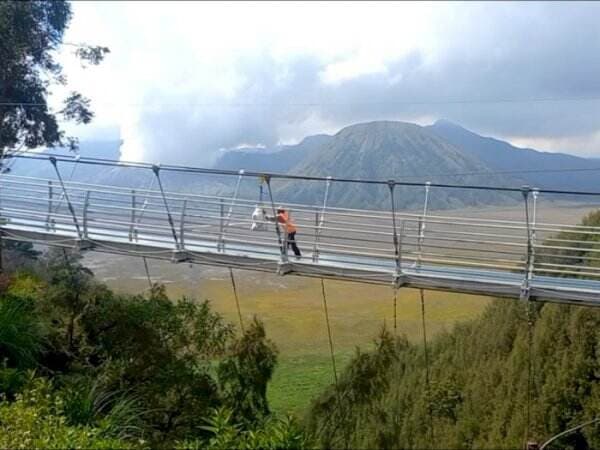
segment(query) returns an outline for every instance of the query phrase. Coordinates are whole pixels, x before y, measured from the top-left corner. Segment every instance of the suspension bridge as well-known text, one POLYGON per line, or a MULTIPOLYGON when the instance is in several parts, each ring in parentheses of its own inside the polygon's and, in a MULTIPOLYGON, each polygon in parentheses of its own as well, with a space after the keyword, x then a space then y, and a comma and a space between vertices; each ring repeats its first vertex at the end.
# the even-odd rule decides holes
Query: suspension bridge
POLYGON ((52 167, 55 177, 42 178, 0 174, 0 230, 4 239, 151 258, 301 276, 447 291, 540 301, 600 306, 600 247, 596 245, 600 227, 541 222, 537 220, 538 199, 543 195, 600 197, 600 192, 580 192, 544 190, 527 187, 491 187, 301 176, 149 164, 42 154, 22 154, 19 158, 35 159, 52 167), (495 190, 517 195, 522 203, 523 220, 457 216, 429 209, 432 189, 495 190), (299 231, 297 240, 304 254, 298 259, 288 249, 288 237, 283 225, 255 220, 253 213, 258 208, 275 217, 280 199, 274 198, 273 181, 322 183, 323 199, 318 205, 284 203, 299 231), (73 164, 146 170, 153 180, 153 188, 138 189, 72 181, 68 175, 73 164), (389 210, 375 210, 334 207, 328 204, 330 191, 347 183, 375 184, 387 187, 389 210), (224 196, 165 191, 161 176, 166 172, 224 176, 231 179, 231 195, 224 196), (399 211, 395 194, 398 185, 423 191, 423 204, 419 211, 399 211), (247 178, 254 179, 264 193, 259 199, 240 198, 240 182, 247 178))

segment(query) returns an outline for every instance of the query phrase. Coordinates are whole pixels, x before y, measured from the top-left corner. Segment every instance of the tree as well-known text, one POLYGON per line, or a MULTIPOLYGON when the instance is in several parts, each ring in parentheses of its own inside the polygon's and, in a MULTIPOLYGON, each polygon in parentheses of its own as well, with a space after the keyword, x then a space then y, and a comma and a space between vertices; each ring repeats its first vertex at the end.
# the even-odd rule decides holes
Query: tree
POLYGON ((267 386, 273 374, 277 361, 277 348, 266 336, 264 325, 255 317, 250 326, 245 332, 242 337, 235 341, 231 347, 229 356, 219 365, 218 376, 221 388, 224 392, 226 404, 235 412, 235 420, 253 422, 270 414, 267 399, 267 386))
MULTIPOLYGON (((0 174, 9 171, 16 155, 23 150, 46 146, 67 146, 72 150, 77 148, 77 138, 67 137, 57 122, 59 118, 77 123, 89 123, 93 117, 89 99, 74 91, 68 95, 61 110, 53 112, 47 104, 51 86, 67 86, 67 79, 60 64, 54 59, 54 53, 63 42, 63 37, 72 15, 70 4, 63 0, 34 0, 30 1, 0 1, 0 174)), ((109 50, 105 47, 82 44, 73 44, 75 53, 84 63, 95 65, 100 63, 109 50)), ((0 272, 3 271, 2 236, 0 232, 0 272)))
MULTIPOLYGON (((35 1, 5 1, 0 3, 0 59, 1 63, 0 68, 0 162, 4 163, 3 170, 9 169, 6 160, 23 149, 28 149, 44 146, 54 147, 67 145, 73 148, 77 142, 75 138, 66 137, 58 122, 59 118, 78 123, 89 123, 94 116, 90 108, 90 101, 78 92, 71 92, 65 100, 63 108, 58 111, 51 111, 47 102, 51 86, 67 86, 67 79, 63 72, 62 67, 54 58, 54 53, 63 42, 63 37, 72 15, 70 4, 63 0, 37 0, 35 1)), ((74 46, 75 53, 85 64, 98 65, 109 50, 105 47, 93 46, 82 44, 68 44, 74 46)))

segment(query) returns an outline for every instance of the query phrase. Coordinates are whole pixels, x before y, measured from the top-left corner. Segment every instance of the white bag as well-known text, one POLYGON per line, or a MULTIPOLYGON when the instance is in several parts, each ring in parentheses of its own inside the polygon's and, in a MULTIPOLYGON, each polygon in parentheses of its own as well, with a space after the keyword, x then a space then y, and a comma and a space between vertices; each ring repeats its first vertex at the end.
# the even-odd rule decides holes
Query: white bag
POLYGON ((267 231, 267 224, 265 216, 264 210, 258 206, 257 206, 252 214, 252 220, 251 231, 267 231))

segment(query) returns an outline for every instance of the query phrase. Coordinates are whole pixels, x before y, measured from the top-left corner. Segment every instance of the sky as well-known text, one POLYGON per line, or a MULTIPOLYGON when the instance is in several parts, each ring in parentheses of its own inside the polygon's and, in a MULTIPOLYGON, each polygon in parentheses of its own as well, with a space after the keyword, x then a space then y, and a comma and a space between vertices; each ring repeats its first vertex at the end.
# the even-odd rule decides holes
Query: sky
MULTIPOLYGON (((310 134, 333 133, 350 124, 378 120, 402 120, 425 125, 443 117, 478 133, 505 139, 516 145, 600 158, 600 3, 520 2, 461 3, 421 2, 242 3, 234 2, 73 2, 73 19, 63 41, 107 45, 111 52, 99 67, 84 68, 75 58, 72 46, 64 46, 59 56, 70 86, 91 98, 96 117, 92 125, 67 128, 84 139, 123 139, 122 159, 202 165, 211 165, 223 149, 295 143, 310 134)), ((55 102, 65 93, 55 89, 53 97, 55 102)))

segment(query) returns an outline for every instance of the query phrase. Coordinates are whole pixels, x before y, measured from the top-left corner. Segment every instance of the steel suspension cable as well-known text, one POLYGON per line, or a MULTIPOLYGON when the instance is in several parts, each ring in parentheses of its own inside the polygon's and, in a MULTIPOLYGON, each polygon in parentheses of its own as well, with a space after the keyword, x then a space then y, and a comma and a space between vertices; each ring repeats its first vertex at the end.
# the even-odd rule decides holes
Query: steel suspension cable
MULTIPOLYGON (((70 183, 72 180, 76 171, 80 159, 80 155, 75 156, 75 161, 72 168, 66 183, 70 183)), ((59 211, 60 207, 62 204, 62 202, 65 197, 65 193, 63 191, 54 210, 55 213, 59 211)))
MULTIPOLYGON (((148 282, 150 290, 153 288, 153 283, 150 274, 149 267, 146 256, 142 256, 142 258, 146 275, 148 282)), ((148 201, 149 195, 147 193, 143 203, 141 213, 136 220, 138 225, 140 224, 146 208, 148 201)), ((149 191, 153 188, 156 177, 151 175, 148 189, 145 191, 149 191)), ((136 224, 131 224, 134 226, 136 224)))
MULTIPOLYGON (((483 190, 518 193, 522 191, 522 187, 511 187, 476 185, 466 185, 439 183, 419 182, 394 181, 393 184, 397 186, 405 186, 422 187, 427 185, 438 188, 483 190)), ((219 169, 211 169, 188 166, 168 165, 162 165, 161 169, 167 171, 202 174, 225 175, 239 175, 239 171, 219 169)), ((152 164, 141 162, 135 162, 117 161, 108 159, 87 157, 80 159, 80 164, 88 164, 106 166, 141 168, 152 168, 152 164)), ((276 173, 253 172, 247 171, 245 175, 251 177, 263 177, 310 181, 327 181, 329 177, 299 175, 276 173)), ((20 158, 44 160, 51 158, 61 161, 73 162, 74 158, 63 155, 47 154, 42 155, 22 152, 23 154, 15 155, 14 158, 20 158)), ((552 189, 539 189, 538 192, 543 193, 569 195, 600 196, 600 191, 575 191, 552 189)), ((352 183, 386 185, 390 182, 379 179, 357 179, 337 177, 332 177, 330 181, 352 183)))
POLYGON ((280 248, 281 256, 284 257, 286 251, 283 247, 283 243, 277 217, 277 213, 275 207, 271 186, 270 182, 271 180, 270 176, 264 176, 263 178, 266 182, 273 215, 275 222, 275 228, 278 240, 278 243, 280 248))
POLYGON ((240 327, 242 334, 245 332, 241 310, 239 300, 236 283, 235 280, 232 268, 230 266, 229 271, 234 297, 237 310, 240 327))

